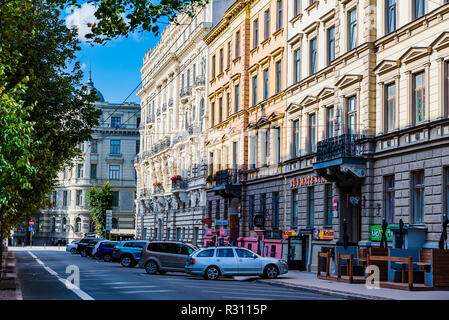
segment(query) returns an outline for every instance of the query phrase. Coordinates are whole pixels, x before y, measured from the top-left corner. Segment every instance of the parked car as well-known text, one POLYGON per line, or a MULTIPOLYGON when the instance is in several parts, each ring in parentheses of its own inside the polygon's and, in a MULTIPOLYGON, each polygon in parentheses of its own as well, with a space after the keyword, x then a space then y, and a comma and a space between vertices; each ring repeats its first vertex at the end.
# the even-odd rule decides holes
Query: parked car
POLYGON ((201 249, 196 251, 187 258, 185 268, 185 272, 191 274, 204 276, 206 279, 215 280, 221 275, 225 276, 258 275, 265 278, 276 278, 278 275, 288 273, 288 268, 287 261, 274 258, 263 257, 245 248, 244 247, 210 247, 201 249))
POLYGON ((67 245, 66 250, 68 252, 73 253, 71 254, 76 254, 77 247, 80 240, 74 240, 69 244, 67 245))
POLYGON ((143 248, 148 241, 136 240, 129 240, 127 241, 122 241, 118 244, 116 246, 113 250, 112 255, 112 261, 118 261, 125 267, 134 267, 139 262, 141 253, 143 248))
POLYGON ((96 259, 102 259, 106 262, 110 262, 112 259, 112 252, 116 245, 120 243, 119 241, 100 241, 96 246, 93 251, 92 254, 96 259))
POLYGON ((93 250, 97 243, 104 240, 105 239, 97 238, 95 239, 90 239, 87 245, 83 251, 81 251, 81 255, 82 257, 86 257, 91 256, 93 250))
POLYGON ((90 240, 97 240, 102 238, 94 237, 85 237, 79 241, 76 252, 77 254, 81 254, 86 248, 90 240))
POLYGON ((145 269, 148 274, 154 274, 158 272, 162 274, 168 271, 184 272, 186 258, 199 248, 194 245, 180 242, 160 241, 153 241, 147 244, 146 244, 142 251, 139 263, 140 267, 145 269))

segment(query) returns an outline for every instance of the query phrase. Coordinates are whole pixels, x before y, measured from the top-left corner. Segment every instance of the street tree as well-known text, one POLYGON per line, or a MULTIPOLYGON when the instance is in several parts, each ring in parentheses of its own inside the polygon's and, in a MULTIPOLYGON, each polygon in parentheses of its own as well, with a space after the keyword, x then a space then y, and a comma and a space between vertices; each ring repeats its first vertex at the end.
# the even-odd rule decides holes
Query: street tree
POLYGON ((103 186, 93 186, 88 189, 87 196, 87 205, 90 211, 91 217, 95 224, 95 230, 97 235, 104 235, 106 230, 106 211, 111 209, 113 200, 112 187, 109 182, 105 182, 103 186))

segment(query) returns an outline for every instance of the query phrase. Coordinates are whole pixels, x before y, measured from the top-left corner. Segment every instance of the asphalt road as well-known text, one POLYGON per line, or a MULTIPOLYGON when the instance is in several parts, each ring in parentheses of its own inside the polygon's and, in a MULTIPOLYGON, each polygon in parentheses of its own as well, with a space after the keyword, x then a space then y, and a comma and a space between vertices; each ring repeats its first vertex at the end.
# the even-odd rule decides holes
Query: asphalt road
POLYGON ((137 266, 133 268, 123 268, 120 263, 108 263, 90 258, 86 258, 63 251, 49 250, 31 250, 16 250, 18 270, 22 293, 24 300, 186 300, 322 300, 335 299, 337 298, 304 291, 255 282, 259 277, 245 277, 221 278, 215 281, 206 280, 202 278, 181 273, 167 273, 163 275, 149 275, 137 266), (79 270, 79 288, 68 289, 65 283, 66 279, 74 274, 73 271, 66 273, 68 267, 79 270))

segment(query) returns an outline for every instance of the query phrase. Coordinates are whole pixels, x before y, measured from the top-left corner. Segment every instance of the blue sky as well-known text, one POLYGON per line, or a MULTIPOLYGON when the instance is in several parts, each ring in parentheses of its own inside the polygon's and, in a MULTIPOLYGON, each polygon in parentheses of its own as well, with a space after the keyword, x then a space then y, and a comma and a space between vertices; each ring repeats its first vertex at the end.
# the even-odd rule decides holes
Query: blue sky
MULTIPOLYGON (((143 58, 147 50, 155 46, 160 39, 160 35, 156 36, 148 32, 131 34, 129 37, 110 41, 105 45, 100 45, 96 44, 93 46, 86 42, 84 36, 88 31, 87 23, 96 21, 93 15, 95 9, 92 5, 83 4, 81 8, 70 11, 68 10, 62 15, 68 26, 74 25, 78 27, 82 50, 78 54, 78 58, 85 74, 84 79, 85 83, 89 76, 89 68, 92 67, 92 78, 94 85, 103 95, 106 101, 113 103, 122 103, 141 81, 140 69, 143 64, 143 58)), ((137 90, 125 101, 140 103, 139 97, 135 93, 137 90)), ((164 28, 167 24, 160 24, 160 28, 164 28)))

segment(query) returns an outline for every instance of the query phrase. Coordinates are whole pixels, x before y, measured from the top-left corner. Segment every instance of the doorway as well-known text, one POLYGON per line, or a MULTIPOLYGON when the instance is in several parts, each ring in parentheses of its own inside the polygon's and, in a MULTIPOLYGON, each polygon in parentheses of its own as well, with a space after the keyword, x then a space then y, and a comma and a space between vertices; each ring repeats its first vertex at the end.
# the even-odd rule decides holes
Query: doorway
POLYGON ((343 238, 344 222, 346 218, 347 227, 348 245, 353 245, 357 246, 359 241, 361 240, 361 185, 357 185, 352 187, 340 187, 340 230, 341 230, 340 239, 343 243, 343 238))
POLYGON ((290 236, 288 239, 287 255, 288 269, 291 270, 306 270, 306 240, 304 236, 290 236))

